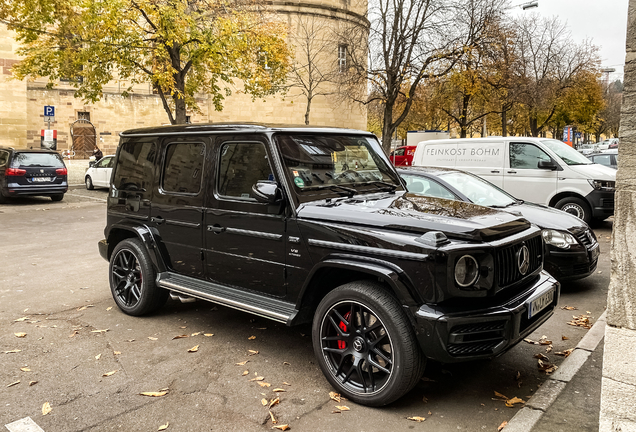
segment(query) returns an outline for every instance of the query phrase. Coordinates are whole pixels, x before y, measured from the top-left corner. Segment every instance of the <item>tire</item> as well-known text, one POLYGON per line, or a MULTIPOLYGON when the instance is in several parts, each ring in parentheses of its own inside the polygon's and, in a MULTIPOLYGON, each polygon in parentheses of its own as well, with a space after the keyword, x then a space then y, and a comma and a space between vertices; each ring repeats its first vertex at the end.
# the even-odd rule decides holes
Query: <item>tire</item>
POLYGON ((320 366, 326 378, 337 391, 349 399, 366 406, 382 406, 395 401, 413 388, 424 372, 425 360, 419 347, 411 325, 398 300, 376 283, 363 281, 345 284, 328 293, 320 303, 314 316, 312 329, 313 347, 320 366))
POLYGON ((0 192, 0 204, 6 203, 7 202, 7 198, 3 195, 1 191, 0 192))
POLYGON ((93 190, 94 188, 94 186, 91 178, 88 174, 85 178, 85 185, 87 190, 93 190))
POLYGON ((124 313, 134 316, 139 316, 151 313, 162 307, 166 302, 169 296, 169 292, 158 287, 155 282, 156 274, 146 249, 138 239, 127 239, 117 244, 111 255, 109 266, 109 281, 112 295, 117 305, 124 313))
POLYGON ((585 222, 589 225, 592 220, 592 215, 591 210, 589 206, 586 202, 579 198, 575 197, 567 197, 560 200, 556 203, 555 208, 564 211, 573 215, 577 217, 585 222))
POLYGON ((50 196, 51 200, 55 202, 62 201, 64 196, 64 194, 55 194, 50 196))

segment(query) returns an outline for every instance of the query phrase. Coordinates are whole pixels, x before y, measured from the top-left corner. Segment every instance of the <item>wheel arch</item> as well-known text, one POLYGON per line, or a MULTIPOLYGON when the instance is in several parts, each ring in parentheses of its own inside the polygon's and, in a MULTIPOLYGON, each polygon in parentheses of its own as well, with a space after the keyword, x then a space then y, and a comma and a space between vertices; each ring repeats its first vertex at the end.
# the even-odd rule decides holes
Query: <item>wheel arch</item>
POLYGON ((161 242, 158 241, 159 235, 155 230, 145 225, 136 225, 114 224, 111 228, 107 235, 108 247, 107 257, 109 260, 115 247, 122 241, 131 238, 135 238, 141 241, 142 244, 148 253, 157 272, 162 272, 167 270, 166 262, 163 256, 164 252, 161 247, 161 242))
POLYGON ((553 207, 554 208, 557 202, 564 198, 572 197, 580 199, 589 204, 587 199, 585 197, 578 193, 570 191, 565 191, 557 194, 552 197, 549 202, 549 207, 553 207))
POLYGON ((384 289, 397 298, 400 303, 406 306, 415 306, 423 301, 415 291, 410 280, 401 269, 393 264, 379 260, 372 262, 360 261, 358 257, 341 257, 327 259, 317 264, 312 270, 300 292, 296 306, 296 311, 287 324, 292 325, 311 322, 315 311, 322 298, 337 287, 350 282, 366 280, 380 283, 384 289))

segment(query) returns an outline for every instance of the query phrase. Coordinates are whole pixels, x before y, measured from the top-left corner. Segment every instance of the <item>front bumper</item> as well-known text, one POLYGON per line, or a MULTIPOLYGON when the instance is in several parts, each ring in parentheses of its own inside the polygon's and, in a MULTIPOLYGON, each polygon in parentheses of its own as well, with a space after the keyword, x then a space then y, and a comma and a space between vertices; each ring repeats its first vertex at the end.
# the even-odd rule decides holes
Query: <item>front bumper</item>
POLYGON ((585 197, 589 204, 592 210, 592 215, 594 219, 605 219, 614 214, 614 202, 615 192, 613 191, 594 190, 585 197))
POLYGON ((491 358, 502 354, 511 348, 546 321, 552 314, 558 302, 560 291, 560 283, 543 270, 534 284, 511 297, 497 301, 497 297, 492 299, 493 305, 479 309, 474 309, 469 306, 449 308, 422 306, 415 313, 418 341, 425 355, 429 358, 446 363, 491 358), (529 308, 532 301, 551 291, 555 290, 552 302, 534 316, 529 317, 529 308))
POLYGON ((107 261, 109 261, 108 250, 108 243, 106 239, 103 239, 98 242, 98 247, 100 255, 107 261))
POLYGON ((598 242, 594 244, 596 245, 589 250, 575 251, 560 251, 548 250, 545 257, 544 269, 558 280, 562 282, 580 279, 588 276, 594 272, 598 264, 599 248, 598 242))

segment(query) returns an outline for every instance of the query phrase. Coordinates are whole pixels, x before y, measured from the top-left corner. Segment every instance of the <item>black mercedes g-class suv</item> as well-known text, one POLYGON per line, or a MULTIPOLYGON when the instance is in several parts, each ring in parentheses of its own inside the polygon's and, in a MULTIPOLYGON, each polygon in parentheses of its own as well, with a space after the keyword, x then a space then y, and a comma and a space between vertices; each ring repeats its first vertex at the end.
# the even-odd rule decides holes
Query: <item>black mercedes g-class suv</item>
POLYGON ((543 270, 543 248, 540 230, 518 216, 465 202, 418 196, 407 192, 374 134, 346 129, 265 126, 256 124, 210 124, 139 129, 122 132, 108 198, 105 238, 98 244, 101 255, 109 262, 110 287, 118 307, 129 315, 143 315, 163 306, 171 292, 217 303, 292 325, 312 322, 313 348, 328 381, 349 399, 375 407, 392 402, 410 390, 421 377, 426 357, 450 363, 496 356, 510 348, 552 316, 560 291, 559 283, 543 270))

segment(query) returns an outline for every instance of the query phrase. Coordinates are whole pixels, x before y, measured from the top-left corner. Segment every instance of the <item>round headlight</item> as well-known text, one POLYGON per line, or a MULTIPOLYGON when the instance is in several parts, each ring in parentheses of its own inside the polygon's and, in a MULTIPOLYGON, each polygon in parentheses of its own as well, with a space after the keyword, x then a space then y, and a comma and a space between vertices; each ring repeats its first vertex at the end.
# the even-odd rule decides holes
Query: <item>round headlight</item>
POLYGON ((467 287, 473 285, 477 280, 479 276, 479 266, 477 260, 473 257, 469 255, 463 255, 457 262, 455 268, 455 280, 457 284, 461 287, 467 287))

